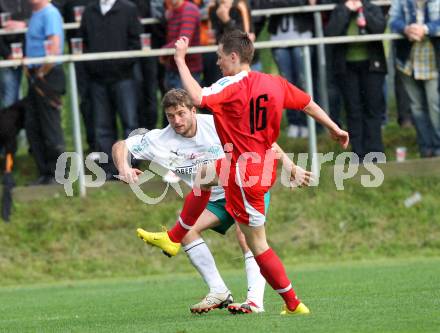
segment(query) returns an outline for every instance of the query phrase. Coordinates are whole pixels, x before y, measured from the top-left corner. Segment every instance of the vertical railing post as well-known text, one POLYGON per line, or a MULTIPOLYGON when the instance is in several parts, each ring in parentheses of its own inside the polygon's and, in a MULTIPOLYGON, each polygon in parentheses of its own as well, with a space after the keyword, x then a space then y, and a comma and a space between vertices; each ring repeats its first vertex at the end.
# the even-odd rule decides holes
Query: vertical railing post
POLYGON ((77 83, 76 76, 75 63, 69 60, 68 64, 69 70, 70 88, 71 108, 73 123, 73 135, 75 150, 77 158, 77 164, 79 172, 79 193, 81 197, 86 197, 86 192, 84 166, 83 152, 81 136, 81 129, 79 111, 79 104, 77 83))
MULTIPOLYGON (((323 108, 327 112, 329 112, 329 101, 327 85, 327 71, 326 66, 325 45, 321 43, 317 45, 318 68, 319 86, 319 97, 320 103, 323 108)), ((321 12, 314 12, 315 37, 319 38, 324 37, 322 23, 321 12)))
MULTIPOLYGON (((318 163, 317 146, 316 127, 315 120, 311 117, 307 115, 307 120, 309 132, 309 154, 311 158, 311 170, 314 175, 318 175, 318 163)), ((307 45, 303 47, 304 57, 305 71, 306 89, 307 93, 313 98, 313 83, 311 63, 311 58, 310 47, 307 45)))

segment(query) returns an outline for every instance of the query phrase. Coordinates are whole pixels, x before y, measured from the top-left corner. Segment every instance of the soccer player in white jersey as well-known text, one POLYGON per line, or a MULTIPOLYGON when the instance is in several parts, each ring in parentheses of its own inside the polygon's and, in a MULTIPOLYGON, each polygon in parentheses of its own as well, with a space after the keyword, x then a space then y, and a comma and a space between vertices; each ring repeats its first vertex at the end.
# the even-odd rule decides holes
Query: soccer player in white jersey
MULTIPOLYGON (((150 131, 142 135, 134 135, 123 141, 117 142, 113 147, 113 157, 120 175, 126 182, 132 182, 141 171, 130 167, 128 162, 130 153, 138 160, 151 160, 179 175, 188 185, 192 187, 192 176, 196 171, 198 165, 221 158, 225 155, 216 132, 212 116, 196 114, 196 110, 185 90, 179 89, 172 89, 164 97, 162 103, 170 125, 164 129, 150 131)), ((248 285, 247 299, 241 303, 234 303, 231 293, 219 273, 212 255, 207 245, 200 234, 209 228, 224 234, 234 222, 233 218, 225 210, 225 201, 223 188, 217 186, 212 192, 209 204, 195 224, 182 241, 183 248, 191 262, 201 275, 209 288, 207 296, 198 303, 190 307, 191 312, 196 313, 208 312, 213 309, 227 307, 231 313, 256 313, 264 311, 263 303, 265 280, 261 275, 252 253, 249 249, 239 228, 237 228, 237 237, 244 256, 248 285)), ((270 202, 268 194, 266 202, 270 202)))

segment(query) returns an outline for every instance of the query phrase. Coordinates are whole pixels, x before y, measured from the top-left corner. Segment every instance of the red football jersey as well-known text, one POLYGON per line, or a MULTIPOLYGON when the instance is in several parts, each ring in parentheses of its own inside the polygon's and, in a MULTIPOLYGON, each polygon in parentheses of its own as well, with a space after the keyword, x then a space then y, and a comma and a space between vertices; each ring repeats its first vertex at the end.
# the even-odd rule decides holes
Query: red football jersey
POLYGON ((260 163, 264 162, 265 153, 277 139, 279 134, 283 109, 295 109, 302 110, 312 101, 310 96, 281 77, 257 72, 243 71, 233 76, 224 77, 208 88, 203 88, 202 95, 201 107, 208 108, 212 111, 217 132, 223 145, 233 143, 232 161, 237 162, 239 156, 246 152, 256 152, 262 159, 260 163))

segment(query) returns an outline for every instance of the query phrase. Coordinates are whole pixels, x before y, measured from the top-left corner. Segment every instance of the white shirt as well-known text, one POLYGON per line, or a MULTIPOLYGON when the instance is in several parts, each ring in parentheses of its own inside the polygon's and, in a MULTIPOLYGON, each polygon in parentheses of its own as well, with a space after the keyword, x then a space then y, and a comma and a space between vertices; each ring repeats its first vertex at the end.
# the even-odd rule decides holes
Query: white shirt
POLYGON ((113 6, 117 0, 100 0, 100 7, 102 15, 105 15, 113 6))
MULTIPOLYGON (((156 129, 148 132, 142 135, 137 135, 130 137, 125 141, 128 149, 136 159, 153 161, 158 164, 175 173, 189 186, 193 187, 193 177, 197 172, 199 166, 225 157, 220 140, 215 129, 213 117, 210 115, 205 115, 197 114, 197 131, 195 136, 190 138, 184 137, 176 133, 170 125, 163 129, 156 129)), ((223 188, 219 186, 212 187, 210 202, 224 198, 224 192, 223 188)))
POLYGON ((312 32, 308 31, 300 32, 295 29, 294 21, 294 17, 291 15, 283 15, 278 25, 276 34, 272 34, 270 38, 273 41, 293 40, 297 39, 301 39, 312 38, 312 32))

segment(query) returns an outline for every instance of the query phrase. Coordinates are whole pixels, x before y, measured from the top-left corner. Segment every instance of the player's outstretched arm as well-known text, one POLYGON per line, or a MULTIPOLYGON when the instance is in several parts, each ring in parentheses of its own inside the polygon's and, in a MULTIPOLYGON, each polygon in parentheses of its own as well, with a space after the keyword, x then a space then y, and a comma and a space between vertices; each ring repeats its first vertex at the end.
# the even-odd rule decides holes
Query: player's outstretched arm
POLYGON ((331 137, 336 141, 338 141, 342 148, 347 149, 349 142, 349 136, 347 132, 339 128, 339 127, 336 123, 332 121, 325 111, 317 104, 313 100, 303 109, 307 114, 312 117, 318 122, 327 128, 330 132, 331 137))
POLYGON ((282 167, 290 173, 290 181, 292 186, 309 186, 314 180, 313 175, 311 172, 304 169, 294 163, 287 155, 277 143, 272 143, 272 147, 276 152, 279 156, 282 163, 282 167))
POLYGON ((120 175, 117 178, 127 183, 134 183, 138 182, 138 177, 142 172, 141 170, 131 167, 128 162, 129 155, 129 151, 125 142, 126 141, 118 141, 113 145, 112 149, 112 153, 113 161, 120 175))
POLYGON ((182 36, 176 41, 175 46, 175 52, 174 59, 177 66, 184 89, 187 91, 191 98, 193 103, 197 106, 201 104, 202 98, 202 89, 198 82, 194 79, 185 61, 185 57, 189 46, 189 40, 186 36, 182 36))

